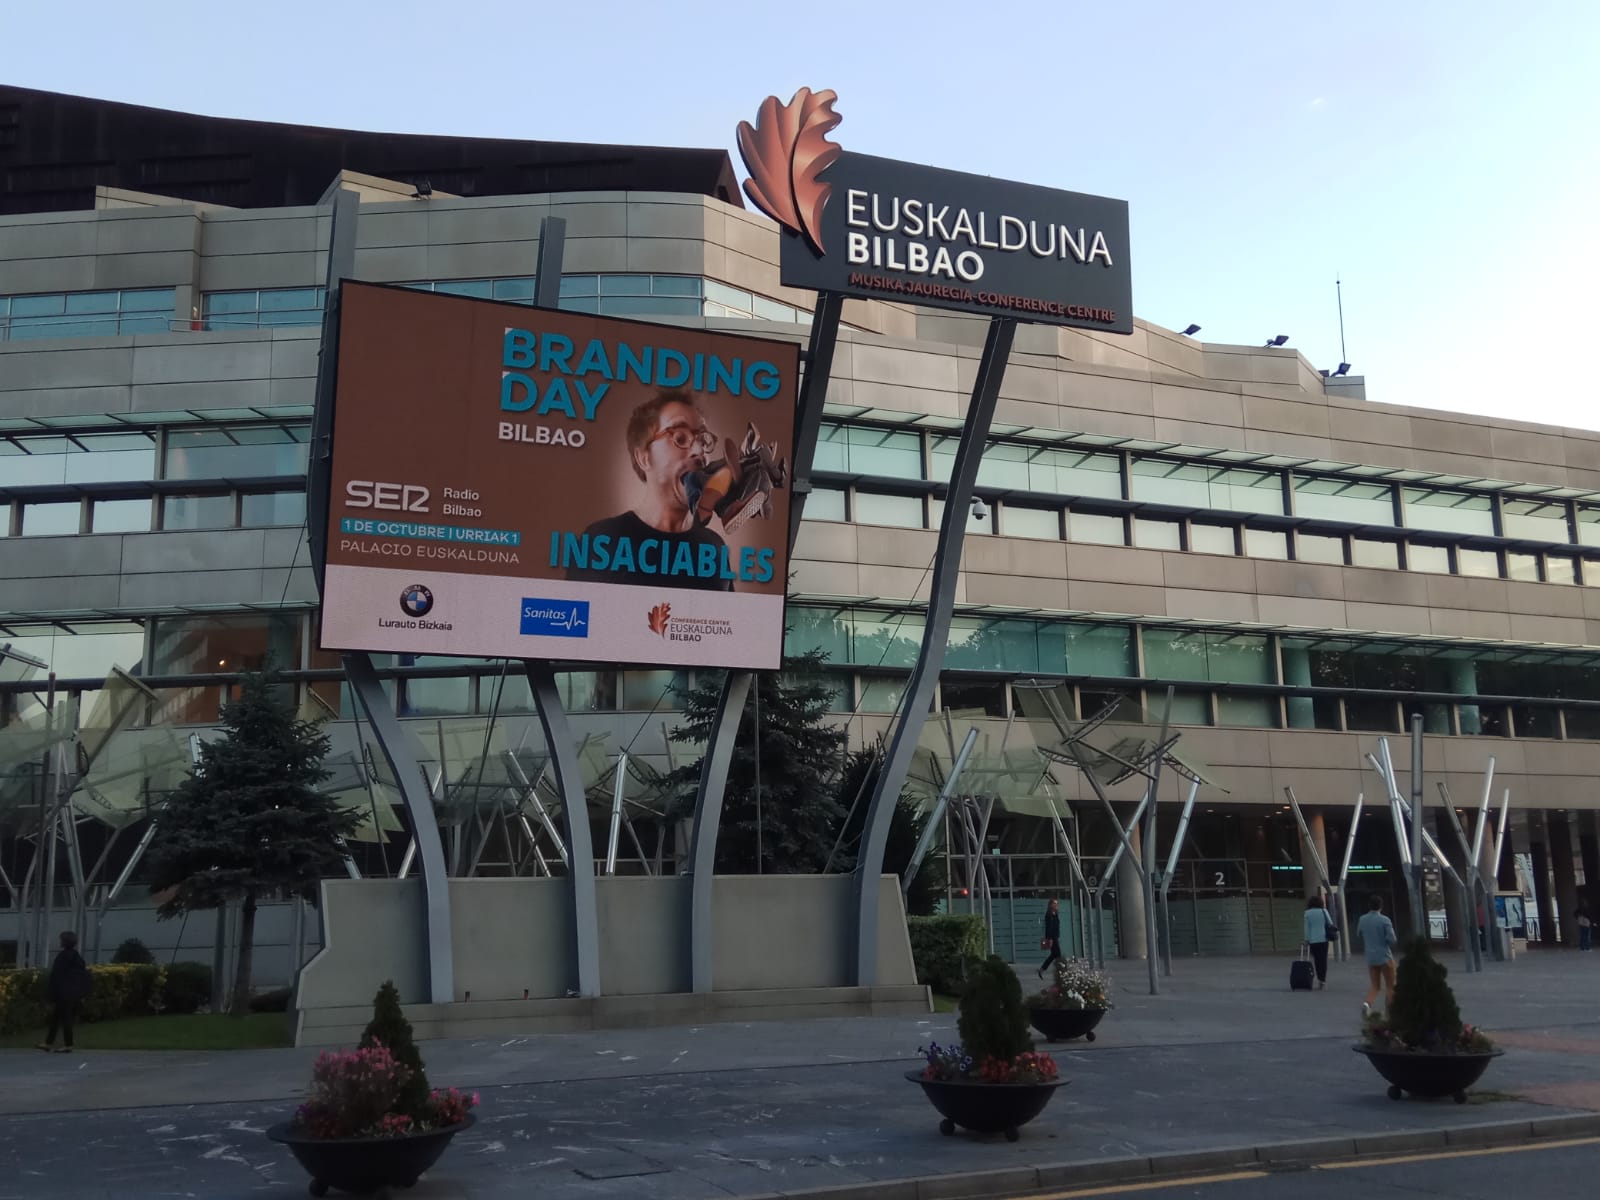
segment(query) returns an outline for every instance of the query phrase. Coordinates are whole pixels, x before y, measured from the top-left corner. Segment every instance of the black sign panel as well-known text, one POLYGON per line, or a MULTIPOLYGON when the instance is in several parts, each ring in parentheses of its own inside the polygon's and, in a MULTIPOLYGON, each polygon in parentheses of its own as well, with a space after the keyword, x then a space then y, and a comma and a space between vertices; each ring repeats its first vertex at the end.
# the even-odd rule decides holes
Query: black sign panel
POLYGON ((1127 202, 933 168, 842 151, 814 180, 826 193, 816 225, 816 242, 789 227, 782 230, 781 281, 786 286, 1018 318, 1027 321, 1131 334, 1133 326, 1127 202))

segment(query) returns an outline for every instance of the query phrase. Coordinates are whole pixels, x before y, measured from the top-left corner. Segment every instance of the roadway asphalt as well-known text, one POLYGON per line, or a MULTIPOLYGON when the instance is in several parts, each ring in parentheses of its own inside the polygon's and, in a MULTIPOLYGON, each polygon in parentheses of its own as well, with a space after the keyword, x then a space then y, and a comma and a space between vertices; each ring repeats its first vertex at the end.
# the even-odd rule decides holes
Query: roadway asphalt
MULTIPOLYGON (((1365 975, 1358 963, 1334 964, 1328 991, 1289 993, 1286 960, 1181 960, 1159 996, 1147 995, 1144 963, 1114 963, 1116 1009, 1101 1023, 1099 1040, 1054 1048, 1068 1084, 1015 1144, 965 1135, 943 1138, 921 1091, 901 1078, 921 1042, 955 1039, 954 1015, 761 1023, 422 1043, 432 1081, 480 1090, 480 1120, 411 1194, 419 1200, 500 1196, 677 1198, 793 1194, 834 1187, 839 1200, 865 1195, 900 1200, 1070 1187, 1158 1172, 1215 1170, 1227 1162, 1304 1162, 1372 1152, 1471 1146, 1539 1133, 1600 1134, 1600 956, 1545 951, 1468 977, 1447 957, 1465 1018, 1495 1031, 1506 1048, 1467 1104, 1389 1100, 1368 1062, 1351 1052, 1365 975)), ((304 1087, 314 1050, 47 1055, 21 1050, 0 1054, 0 1197, 303 1196, 305 1175, 262 1131, 287 1116, 304 1087)))

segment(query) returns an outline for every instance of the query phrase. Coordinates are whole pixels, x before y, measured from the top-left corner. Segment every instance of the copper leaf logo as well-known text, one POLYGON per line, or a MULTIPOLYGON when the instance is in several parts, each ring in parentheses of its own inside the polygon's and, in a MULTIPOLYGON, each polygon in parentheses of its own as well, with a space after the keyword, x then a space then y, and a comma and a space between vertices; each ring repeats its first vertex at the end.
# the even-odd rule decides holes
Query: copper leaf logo
POLYGON ((817 178, 838 158, 842 148, 826 139, 843 118, 832 110, 838 95, 830 89, 815 92, 801 87, 787 106, 770 95, 760 106, 755 126, 741 121, 737 130, 739 148, 750 176, 743 189, 756 206, 784 226, 807 237, 819 254, 824 252, 819 224, 832 187, 817 178))
POLYGON ((650 631, 664 638, 671 613, 670 604, 666 603, 661 603, 650 609, 647 615, 647 624, 650 631))

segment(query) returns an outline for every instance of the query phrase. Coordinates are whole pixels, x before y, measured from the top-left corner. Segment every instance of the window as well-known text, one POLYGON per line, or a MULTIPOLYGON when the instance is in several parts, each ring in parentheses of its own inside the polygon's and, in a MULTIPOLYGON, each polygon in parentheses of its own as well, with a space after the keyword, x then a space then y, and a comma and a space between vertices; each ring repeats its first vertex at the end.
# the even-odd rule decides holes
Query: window
POLYGON ((1159 723, 1165 714, 1169 723, 1176 725, 1212 725, 1209 693, 1176 689, 1172 693, 1169 709, 1166 690, 1150 689, 1147 698, 1150 722, 1159 723))
POLYGON ((1408 546, 1407 559, 1409 569, 1420 572, 1444 574, 1450 574, 1450 552, 1447 546, 1422 543, 1412 543, 1408 546))
POLYGON ((857 523, 877 525, 919 528, 924 526, 923 497, 867 492, 857 489, 854 495, 853 518, 857 523))
POLYGON ((991 717, 1006 717, 1007 683, 1000 681, 964 679, 941 676, 940 699, 942 707, 947 709, 975 711, 991 717))
POLYGON ((1245 553, 1252 557, 1279 559, 1288 559, 1287 535, 1284 531, 1252 528, 1247 526, 1244 531, 1244 539, 1245 553))
POLYGON ((1600 508, 1579 505, 1577 509, 1577 525, 1578 541, 1582 544, 1592 546, 1600 546, 1600 508))
POLYGON ((92 503, 90 522, 90 531, 96 533, 114 533, 147 531, 151 529, 153 501, 147 498, 118 500, 97 500, 92 503))
POLYGON ((1284 510, 1281 472, 1231 468, 1157 458, 1136 458, 1132 465, 1131 486, 1134 499, 1194 508, 1282 514, 1284 510))
POLYGON ((232 527, 235 523, 234 497, 230 494, 211 495, 167 496, 162 499, 162 530, 188 530, 232 527))
POLYGON ((1403 491, 1407 527, 1457 533, 1491 535, 1495 534, 1491 498, 1486 495, 1444 490, 1407 487, 1403 491))
POLYGON ((321 287, 303 287, 205 293, 202 299, 202 315, 204 327, 209 330, 252 329, 267 327, 300 327, 321 325, 326 290, 321 287))
POLYGON ((1489 577, 1500 577, 1499 555, 1497 551, 1459 547, 1456 552, 1458 573, 1464 576, 1489 577))
POLYGON ((1067 519, 1068 540, 1088 543, 1114 545, 1126 545, 1125 521, 1123 517, 1075 512, 1070 512, 1067 519))
MULTIPOLYGON (((1005 442, 991 442, 986 448, 978 476, 979 482, 1037 493, 1122 499, 1121 458, 1114 454, 1005 442)), ((937 436, 932 441, 930 451, 930 478, 939 481, 949 481, 959 440, 956 436, 937 436)))
POLYGON ((241 496, 240 509, 240 526, 247 527, 298 526, 306 522, 306 496, 304 492, 273 492, 269 493, 248 493, 241 496))
POLYGON ((850 618, 851 627, 850 660, 859 665, 909 669, 916 663, 925 620, 920 614, 904 613, 888 613, 858 610, 850 618))
POLYGON ((627 671, 622 673, 622 710, 627 711, 647 711, 654 709, 659 712, 673 711, 681 707, 680 693, 688 687, 688 671, 681 670, 627 671))
POLYGON ((1236 530, 1233 526, 1217 525, 1194 521, 1189 524, 1189 549, 1193 552, 1228 555, 1238 554, 1236 530))
POLYGON ((808 311, 706 278, 703 282, 704 293, 703 315, 709 317, 767 320, 795 324, 809 324, 812 316, 808 311))
POLYGON ((1570 555, 1547 554, 1544 561, 1546 582, 1571 585, 1577 582, 1576 560, 1570 555))
POLYGON ((1346 697, 1344 701, 1346 728, 1353 731, 1391 733, 1400 731, 1400 706, 1396 701, 1382 698, 1346 697))
POLYGON ((175 429, 168 432, 163 477, 169 479, 231 479, 285 475, 304 475, 307 467, 309 427, 303 423, 251 426, 219 426, 196 429, 175 429))
POLYGON ((1506 571, 1507 577, 1514 580, 1536 582, 1540 580, 1539 561, 1538 555, 1511 551, 1506 551, 1506 571))
POLYGON ((1387 484, 1333 477, 1296 477, 1294 481, 1295 513, 1300 516, 1367 525, 1393 525, 1395 521, 1392 487, 1387 484))
POLYGON ((830 488, 815 487, 805 501, 804 516, 806 520, 835 521, 846 521, 846 493, 842 490, 830 488))
POLYGON ((873 427, 824 424, 819 435, 814 466, 815 470, 920 480, 923 476, 922 441, 919 433, 873 427))
POLYGON ((1041 638, 1041 666, 1044 671, 1053 671, 1044 651, 1044 644, 1051 631, 1059 630, 1063 636, 1065 647, 1064 673, 1096 677, 1131 676, 1135 674, 1133 628, 1125 625, 1052 622, 1041 638))
MULTIPOLYGON (((398 709, 398 716, 443 716, 471 713, 473 682, 469 676, 418 677, 401 680, 403 690, 398 709)), ((433 668, 457 665, 475 665, 478 659, 456 656, 399 655, 397 665, 433 668)))
POLYGON ((1316 563, 1345 564, 1344 538, 1337 536, 1297 532, 1295 542, 1295 555, 1297 560, 1316 563))
POLYGON ((61 337, 98 337, 169 331, 177 296, 173 288, 0 296, 0 341, 61 337))
MULTIPOLYGON (((970 505, 967 510, 966 533, 970 535, 989 535, 995 532, 995 509, 986 507, 983 516, 976 515, 970 505)), ((939 498, 928 498, 928 527, 936 529, 941 527, 945 505, 944 500, 939 498)))
POLYGON ((862 677, 861 682, 861 698, 857 707, 858 711, 869 713, 892 713, 898 710, 909 682, 908 677, 898 676, 894 677, 862 677))
POLYGON ((1008 536, 1052 540, 1059 540, 1061 536, 1061 514, 1059 510, 1028 507, 1007 502, 999 514, 1000 532, 1008 536))
MULTIPOLYGON (((151 637, 152 675, 171 675, 258 670, 271 665, 296 668, 301 662, 301 616, 296 613, 169 618, 157 620, 151 637)), ((220 687, 193 687, 165 694, 157 722, 202 723, 216 720, 222 696, 220 687)))
MULTIPOLYGON (((957 617, 952 619, 947 645, 946 668, 954 670, 983 671, 1006 671, 1024 675, 1038 674, 1041 670, 1039 639, 1041 623, 1033 620, 957 617)), ((1064 670, 1057 656, 1045 670, 1055 673, 1064 670)))
POLYGON ((1181 525, 1177 522, 1135 517, 1133 524, 1135 545, 1142 547, 1176 551, 1181 549, 1181 525))
POLYGON ((1502 498, 1502 521, 1504 534, 1508 537, 1559 543, 1571 542, 1565 502, 1502 498))
MULTIPOLYGON (((1399 543, 1391 541, 1351 537, 1351 563, 1359 567, 1384 568, 1399 568, 1399 543)), ((1446 568, 1448 565, 1448 558, 1446 554, 1446 568)))
POLYGON ((80 501, 74 501, 29 503, 23 506, 21 532, 23 536, 50 536, 75 535, 79 533, 82 507, 80 501))
POLYGON ((127 433, 21 436, 0 439, 0 486, 41 485, 83 482, 145 481, 155 478, 155 437, 151 432, 127 433))
MULTIPOLYGON (((142 665, 145 640, 144 628, 133 622, 84 622, 58 625, 11 625, 0 630, 0 645, 40 660, 45 666, 31 677, 44 680, 52 670, 60 679, 103 678, 115 667, 134 672, 142 665)), ((8 673, 5 678, 29 678, 8 673)))

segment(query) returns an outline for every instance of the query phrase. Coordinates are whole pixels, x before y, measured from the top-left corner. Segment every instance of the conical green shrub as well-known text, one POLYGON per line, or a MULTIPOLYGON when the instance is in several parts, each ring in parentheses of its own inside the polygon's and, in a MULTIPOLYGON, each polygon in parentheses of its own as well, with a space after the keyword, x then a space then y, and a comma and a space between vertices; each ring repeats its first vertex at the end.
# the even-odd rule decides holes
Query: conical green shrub
POLYGON ((995 954, 985 960, 973 963, 961 998, 958 1025, 963 1051, 977 1063, 992 1058, 1007 1062, 1032 1049, 1028 1018, 1019 981, 1011 967, 995 954))
POLYGON ((374 1016, 365 1029, 360 1042, 361 1047, 366 1048, 381 1043, 395 1059, 412 1070, 412 1077, 401 1091, 395 1110, 419 1121, 425 1117, 430 1089, 423 1063, 415 1042, 412 1028, 402 1011, 398 990, 392 981, 385 981, 374 997, 374 1016))
POLYGON ((1408 945, 1397 969, 1394 1000, 1389 1016, 1391 1027, 1407 1046, 1424 1049, 1456 1046, 1461 1038, 1462 1022, 1456 999, 1447 981, 1448 969, 1433 957, 1427 939, 1415 938, 1408 945))

